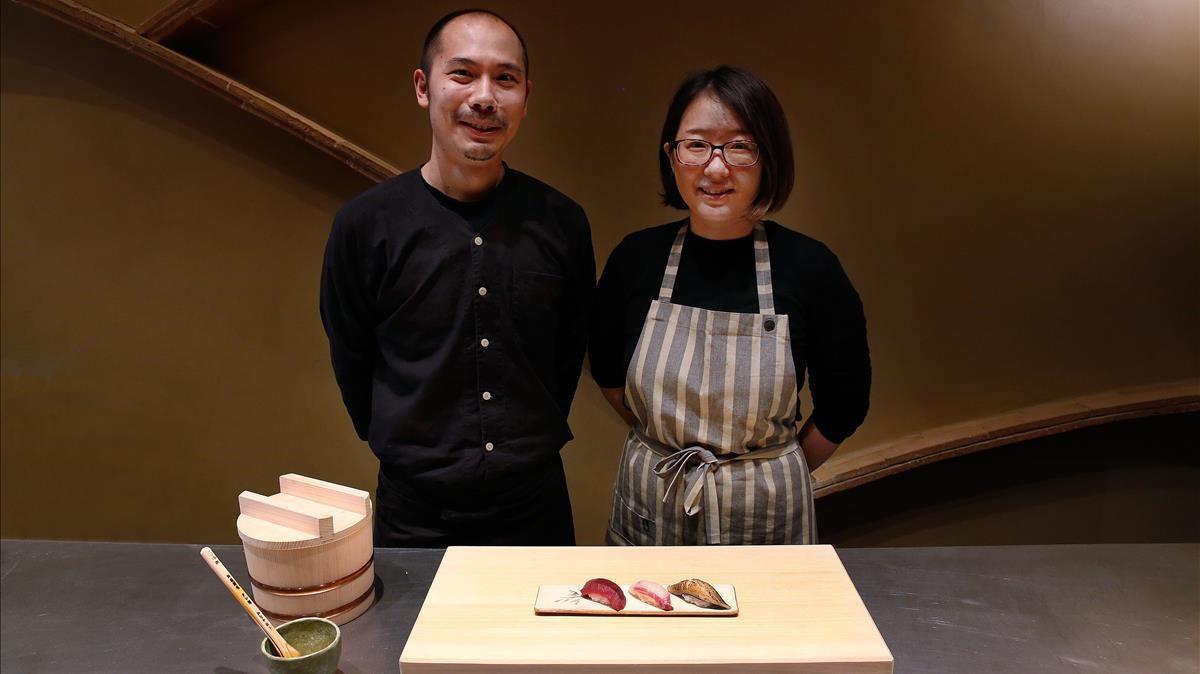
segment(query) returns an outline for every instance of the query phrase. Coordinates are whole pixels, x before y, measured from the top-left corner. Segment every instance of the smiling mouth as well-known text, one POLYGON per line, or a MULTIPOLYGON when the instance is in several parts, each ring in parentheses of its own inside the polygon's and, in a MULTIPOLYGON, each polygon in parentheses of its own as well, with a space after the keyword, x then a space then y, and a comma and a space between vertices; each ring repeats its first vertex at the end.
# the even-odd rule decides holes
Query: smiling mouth
POLYGON ((717 198, 722 197, 733 193, 733 189, 717 190, 712 190, 701 187, 699 190, 701 193, 707 196, 717 198))
POLYGON ((460 120, 460 124, 464 125, 469 129, 482 134, 489 134, 495 132, 503 128, 499 125, 485 123, 469 122, 464 120, 460 120))

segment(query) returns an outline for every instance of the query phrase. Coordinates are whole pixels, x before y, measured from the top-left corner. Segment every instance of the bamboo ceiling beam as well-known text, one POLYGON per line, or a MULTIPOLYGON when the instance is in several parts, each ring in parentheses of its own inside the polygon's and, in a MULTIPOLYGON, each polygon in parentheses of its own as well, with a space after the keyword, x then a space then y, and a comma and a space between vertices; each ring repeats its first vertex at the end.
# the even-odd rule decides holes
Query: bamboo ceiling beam
POLYGON ((127 25, 69 0, 14 0, 75 28, 130 51, 134 54, 236 105, 242 109, 287 131, 341 161, 368 178, 380 181, 398 174, 399 170, 384 160, 278 102, 206 66, 145 37, 127 25))
POLYGON ((175 34, 179 29, 215 4, 219 0, 173 0, 137 27, 136 32, 146 38, 154 42, 163 43, 175 34))
POLYGON ((1037 405, 989 417, 932 429, 876 445, 838 453, 814 472, 814 496, 821 497, 941 460, 1038 438, 1102 424, 1150 416, 1200 411, 1200 381, 1189 380, 1149 386, 1121 389, 1037 405))

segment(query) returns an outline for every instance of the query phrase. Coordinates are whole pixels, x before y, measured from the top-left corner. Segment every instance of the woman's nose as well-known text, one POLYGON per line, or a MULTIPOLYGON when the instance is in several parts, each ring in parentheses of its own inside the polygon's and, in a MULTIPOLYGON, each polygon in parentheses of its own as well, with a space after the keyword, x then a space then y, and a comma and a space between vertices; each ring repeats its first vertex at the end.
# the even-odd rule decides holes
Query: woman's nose
POLYGON ((711 177, 720 177, 727 176, 729 172, 728 166, 725 162, 723 154, 723 150, 714 150, 712 157, 705 167, 705 175, 711 177))

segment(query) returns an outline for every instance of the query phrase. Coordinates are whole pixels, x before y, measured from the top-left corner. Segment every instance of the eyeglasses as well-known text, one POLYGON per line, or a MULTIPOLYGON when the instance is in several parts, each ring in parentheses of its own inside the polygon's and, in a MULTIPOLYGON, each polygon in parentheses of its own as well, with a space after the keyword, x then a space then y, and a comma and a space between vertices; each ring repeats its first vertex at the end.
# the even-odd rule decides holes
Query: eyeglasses
POLYGON ((679 163, 688 166, 702 166, 707 164, 711 159, 714 152, 720 149, 724 162, 731 166, 740 167, 754 166, 758 162, 760 155, 759 145, 752 141, 733 141, 720 145, 716 145, 700 139, 682 139, 674 141, 670 144, 679 163))

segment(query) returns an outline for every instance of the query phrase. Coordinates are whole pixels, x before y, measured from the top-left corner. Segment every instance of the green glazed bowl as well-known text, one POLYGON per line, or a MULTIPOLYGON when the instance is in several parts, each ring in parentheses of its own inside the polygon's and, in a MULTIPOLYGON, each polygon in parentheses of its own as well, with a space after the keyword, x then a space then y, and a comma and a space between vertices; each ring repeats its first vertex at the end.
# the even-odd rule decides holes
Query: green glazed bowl
POLYGON ((278 632, 295 648, 302 654, 300 658, 281 658, 268 638, 264 638, 261 645, 261 651, 267 662, 268 670, 273 674, 334 674, 337 670, 341 649, 340 630, 336 624, 323 618, 307 617, 284 623, 277 628, 278 632))

